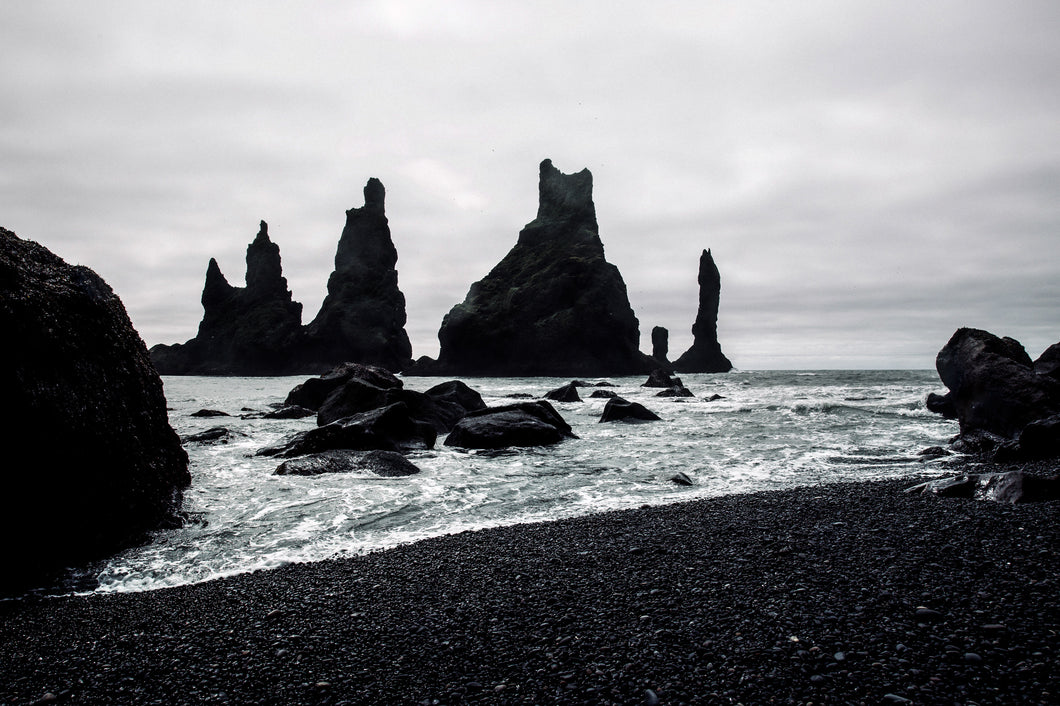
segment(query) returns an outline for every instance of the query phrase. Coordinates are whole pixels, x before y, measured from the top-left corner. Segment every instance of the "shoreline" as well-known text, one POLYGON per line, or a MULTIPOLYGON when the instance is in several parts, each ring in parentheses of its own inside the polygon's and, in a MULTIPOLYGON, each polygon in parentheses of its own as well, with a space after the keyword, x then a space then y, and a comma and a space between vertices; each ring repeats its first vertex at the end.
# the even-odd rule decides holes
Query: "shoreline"
POLYGON ((31 599, 0 604, 0 704, 28 703, 53 697, 64 703, 444 704, 449 703, 904 703, 1054 703, 1060 696, 1060 678, 1051 668, 1060 654, 1060 516, 1057 503, 1013 505, 903 494, 920 476, 903 479, 846 483, 725 496, 442 536, 356 557, 293 565, 149 592, 31 599))

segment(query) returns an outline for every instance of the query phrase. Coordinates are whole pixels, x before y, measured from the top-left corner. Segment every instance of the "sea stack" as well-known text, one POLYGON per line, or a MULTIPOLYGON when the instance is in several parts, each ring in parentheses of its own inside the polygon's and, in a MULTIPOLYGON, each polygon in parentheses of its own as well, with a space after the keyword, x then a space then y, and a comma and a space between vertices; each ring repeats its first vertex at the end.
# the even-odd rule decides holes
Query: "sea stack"
POLYGON ((700 291, 697 317, 692 329, 694 338, 692 346, 674 362, 673 367, 675 371, 683 373, 714 373, 729 372, 733 366, 722 352, 717 335, 717 323, 721 288, 720 274, 709 249, 702 251, 700 260, 698 280, 700 291))
POLYGON ((87 267, 70 265, 40 245, 0 228, 0 328, 5 332, 4 365, 0 367, 0 395, 7 412, 0 428, 0 445, 4 449, 5 481, 0 500, 0 548, 4 562, 0 585, 5 588, 31 584, 47 572, 81 560, 103 556, 142 539, 149 530, 177 525, 183 489, 189 485, 188 458, 168 420, 162 383, 119 298, 97 274, 87 267))
POLYGON ((196 337, 183 344, 154 346, 150 352, 151 358, 160 374, 244 375, 277 375, 291 372, 291 355, 301 340, 301 304, 294 301, 282 272, 279 247, 269 239, 267 222, 261 220, 259 232, 246 251, 246 287, 234 287, 227 281, 214 258, 209 261, 201 300, 204 312, 196 337))
POLYGON ((364 188, 365 206, 346 210, 346 222, 335 254, 335 268, 328 281, 328 292, 316 317, 306 328, 306 347, 302 354, 304 370, 325 370, 346 361, 379 366, 391 371, 401 371, 411 363, 411 344, 404 327, 406 322, 405 297, 398 287, 397 256, 384 208, 385 188, 377 178, 370 178, 364 188))
POLYGON ((639 324, 629 303, 625 284, 617 268, 605 260, 592 197, 592 174, 586 169, 574 174, 563 174, 547 159, 540 164, 538 216, 520 231, 516 245, 486 277, 472 285, 466 299, 445 315, 439 332, 440 354, 434 373, 452 375, 541 376, 597 376, 641 374, 652 366, 639 350, 639 324))

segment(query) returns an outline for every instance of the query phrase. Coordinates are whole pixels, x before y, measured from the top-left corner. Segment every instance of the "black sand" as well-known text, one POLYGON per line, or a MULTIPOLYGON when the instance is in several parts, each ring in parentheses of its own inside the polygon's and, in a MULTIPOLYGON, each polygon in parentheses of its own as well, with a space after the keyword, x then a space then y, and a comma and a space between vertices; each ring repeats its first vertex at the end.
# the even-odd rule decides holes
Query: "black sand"
POLYGON ((449 536, 348 560, 299 565, 191 586, 138 594, 25 600, 0 604, 0 703, 148 704, 683 703, 997 704, 1060 703, 1060 504, 1008 505, 902 494, 910 480, 836 485, 731 497, 449 536))

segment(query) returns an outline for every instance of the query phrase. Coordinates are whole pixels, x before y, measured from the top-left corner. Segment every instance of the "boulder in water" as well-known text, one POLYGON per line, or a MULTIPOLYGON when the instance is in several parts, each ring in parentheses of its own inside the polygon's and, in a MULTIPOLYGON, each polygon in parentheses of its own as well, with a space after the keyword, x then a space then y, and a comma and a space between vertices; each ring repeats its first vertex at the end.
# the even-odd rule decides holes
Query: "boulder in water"
POLYGON ((514 446, 537 446, 554 444, 568 438, 577 438, 558 412, 547 401, 535 401, 518 403, 470 412, 458 422, 445 440, 445 446, 480 449, 496 449, 514 446))
POLYGON ((273 475, 318 475, 330 473, 341 473, 359 471, 369 471, 382 477, 402 477, 419 473, 420 469, 399 453, 385 450, 362 451, 342 450, 331 450, 292 459, 282 462, 273 475))
POLYGON ((558 388, 557 388, 546 393, 545 398, 553 401, 568 402, 580 402, 581 398, 577 389, 578 385, 573 382, 558 388))
POLYGON ((268 456, 296 457, 336 449, 365 450, 377 449, 395 451, 412 448, 433 448, 437 434, 433 427, 412 417, 408 408, 404 403, 399 402, 341 419, 335 422, 296 434, 282 444, 258 450, 257 455, 268 456))
POLYGON ((625 421, 629 422, 644 421, 660 421, 660 417, 639 403, 629 401, 617 396, 606 403, 599 422, 625 421))

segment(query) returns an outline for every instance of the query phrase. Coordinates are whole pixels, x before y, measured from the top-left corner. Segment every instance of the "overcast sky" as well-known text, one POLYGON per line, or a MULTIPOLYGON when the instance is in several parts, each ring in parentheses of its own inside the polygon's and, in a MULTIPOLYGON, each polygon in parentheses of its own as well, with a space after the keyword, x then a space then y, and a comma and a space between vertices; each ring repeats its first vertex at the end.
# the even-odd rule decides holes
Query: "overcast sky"
POLYGON ((515 244, 518 231, 536 215, 538 163, 547 156, 565 173, 589 167, 606 258, 621 269, 647 352, 653 325, 668 327, 672 358, 688 347, 697 306, 699 253, 710 247, 723 278, 719 334, 723 350, 738 368, 933 367, 935 354, 958 326, 974 326, 1019 339, 1034 358, 1060 334, 1060 1, 710 2, 477 2, 52 2, 11 0, 0 4, 0 225, 96 271, 115 289, 147 344, 181 342, 193 336, 203 313, 199 300, 209 257, 216 257, 230 282, 243 285, 245 249, 265 219, 306 324, 320 307, 347 208, 363 206, 362 186, 372 176, 382 179, 415 356, 437 354, 440 319, 515 244))

